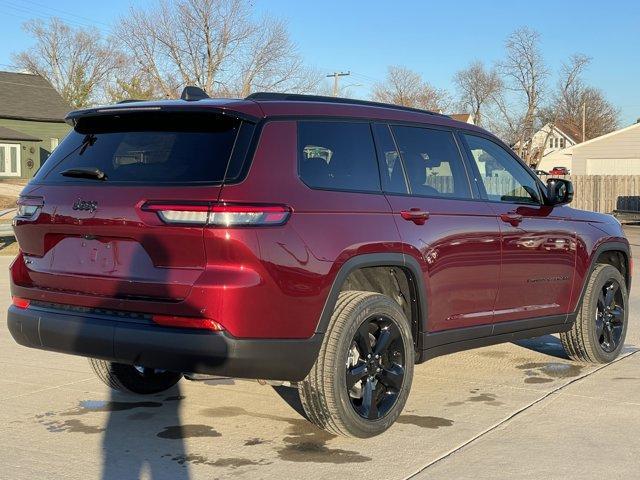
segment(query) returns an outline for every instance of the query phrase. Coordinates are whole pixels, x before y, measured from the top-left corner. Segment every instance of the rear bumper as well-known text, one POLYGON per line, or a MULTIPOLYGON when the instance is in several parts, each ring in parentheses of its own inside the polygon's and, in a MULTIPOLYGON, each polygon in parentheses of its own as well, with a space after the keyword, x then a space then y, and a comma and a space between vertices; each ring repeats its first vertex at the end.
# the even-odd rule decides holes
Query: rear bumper
POLYGON ((11 305, 8 312, 8 327, 13 337, 19 344, 29 347, 107 360, 127 364, 132 364, 181 372, 212 374, 232 377, 300 381, 307 375, 317 356, 322 340, 322 333, 303 340, 237 339, 225 334, 199 330, 161 327, 143 319, 131 319, 100 315, 73 313, 35 306, 23 309, 11 305))

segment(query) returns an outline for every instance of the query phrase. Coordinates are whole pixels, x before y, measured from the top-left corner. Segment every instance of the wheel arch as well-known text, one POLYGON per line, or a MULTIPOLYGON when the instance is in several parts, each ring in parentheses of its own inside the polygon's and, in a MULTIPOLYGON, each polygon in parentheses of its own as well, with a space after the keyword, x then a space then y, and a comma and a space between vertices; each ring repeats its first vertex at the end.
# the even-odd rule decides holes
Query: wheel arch
POLYGON ((631 284, 631 254, 629 245, 625 242, 615 242, 606 242, 599 245, 591 255, 591 261, 589 271, 589 276, 596 265, 602 263, 611 265, 617 268, 626 280, 628 290, 631 284))
POLYGON ((627 243, 616 241, 607 241, 599 245, 595 248, 590 256, 590 265, 582 284, 578 301, 575 305, 575 310, 579 309, 584 297, 589 279, 592 273, 598 264, 609 264, 617 268, 621 273, 625 279, 628 292, 631 286, 632 266, 632 261, 630 248, 627 243))
POLYGON ((427 306, 424 280, 420 266, 416 259, 408 255, 399 253, 376 253, 356 255, 348 259, 340 268, 334 279, 316 328, 316 333, 325 333, 340 292, 346 290, 357 290, 378 292, 389 296, 399 304, 409 319, 414 337, 414 342, 417 352, 421 347, 421 333, 424 333, 427 306))

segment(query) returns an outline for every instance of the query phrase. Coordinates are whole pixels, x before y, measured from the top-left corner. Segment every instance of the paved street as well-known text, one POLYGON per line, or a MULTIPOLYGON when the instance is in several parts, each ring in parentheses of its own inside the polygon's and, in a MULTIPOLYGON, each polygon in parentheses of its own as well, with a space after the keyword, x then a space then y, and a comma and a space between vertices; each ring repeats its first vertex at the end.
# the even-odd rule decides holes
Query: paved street
MULTIPOLYGON (((407 406, 396 425, 383 435, 369 440, 340 439, 315 428, 302 417, 294 392, 290 388, 262 386, 256 382, 224 379, 198 382, 183 381, 172 392, 148 397, 113 394, 93 376, 85 359, 18 347, 5 328, 0 329, 0 479, 99 478, 109 479, 296 478, 456 478, 638 478, 640 446, 640 354, 633 353, 640 344, 640 297, 637 274, 631 298, 631 322, 623 359, 602 368, 568 362, 556 337, 551 336, 441 357, 416 368, 414 384, 407 406)), ((0 308, 4 311, 9 303, 7 275, 0 276, 0 308)), ((640 256, 640 227, 628 229, 636 254, 640 256)), ((11 258, 0 256, 0 269, 5 272, 11 258)))

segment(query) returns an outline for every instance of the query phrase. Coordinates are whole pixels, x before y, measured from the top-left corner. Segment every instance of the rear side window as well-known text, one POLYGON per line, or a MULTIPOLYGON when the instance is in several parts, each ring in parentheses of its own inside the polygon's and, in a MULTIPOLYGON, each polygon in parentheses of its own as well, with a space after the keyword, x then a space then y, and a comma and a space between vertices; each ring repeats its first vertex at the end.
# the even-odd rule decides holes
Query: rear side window
POLYGON ((376 154, 371 131, 369 124, 364 123, 303 121, 298 123, 298 155, 300 176, 304 183, 313 188, 356 191, 375 192, 380 191, 380 182, 376 154))
POLYGON ((415 195, 458 198, 471 198, 470 189, 467 174, 458 148, 452 132, 448 131, 416 127, 398 126, 393 126, 392 130, 405 167, 407 177, 411 187, 411 193, 415 195))
POLYGON ((374 124, 373 127, 377 141, 378 151, 378 159, 380 167, 380 174, 382 181, 383 191, 390 193, 394 193, 405 194, 409 193, 406 182, 403 165, 391 134, 388 125, 384 124, 374 124))
POLYGON ((37 183, 91 182, 96 183, 95 179, 64 176, 63 172, 73 169, 97 168, 106 175, 104 184, 121 183, 219 183, 225 179, 225 174, 239 175, 249 143, 253 126, 232 118, 208 114, 162 113, 125 115, 81 118, 73 130, 47 160, 34 179, 37 183))

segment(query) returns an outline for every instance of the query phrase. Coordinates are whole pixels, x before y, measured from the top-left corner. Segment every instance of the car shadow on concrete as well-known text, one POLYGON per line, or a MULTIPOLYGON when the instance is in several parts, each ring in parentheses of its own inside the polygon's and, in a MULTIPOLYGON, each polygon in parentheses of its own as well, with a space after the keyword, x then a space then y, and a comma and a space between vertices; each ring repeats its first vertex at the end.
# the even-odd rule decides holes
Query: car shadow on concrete
POLYGON ((554 357, 565 360, 569 360, 569 358, 565 352, 560 340, 560 339, 553 335, 545 335, 543 336, 515 341, 513 344, 527 349, 533 351, 554 357))
MULTIPOLYGON (((179 411, 181 400, 180 389, 178 384, 162 394, 145 396, 124 394, 111 390, 110 402, 105 402, 102 408, 109 412, 102 439, 103 459, 101 480, 118 480, 126 478, 148 478, 152 480, 174 479, 179 480, 188 480, 190 475, 184 438, 193 434, 191 426, 182 424, 179 411)), ((206 436, 204 430, 200 434, 206 436)))

